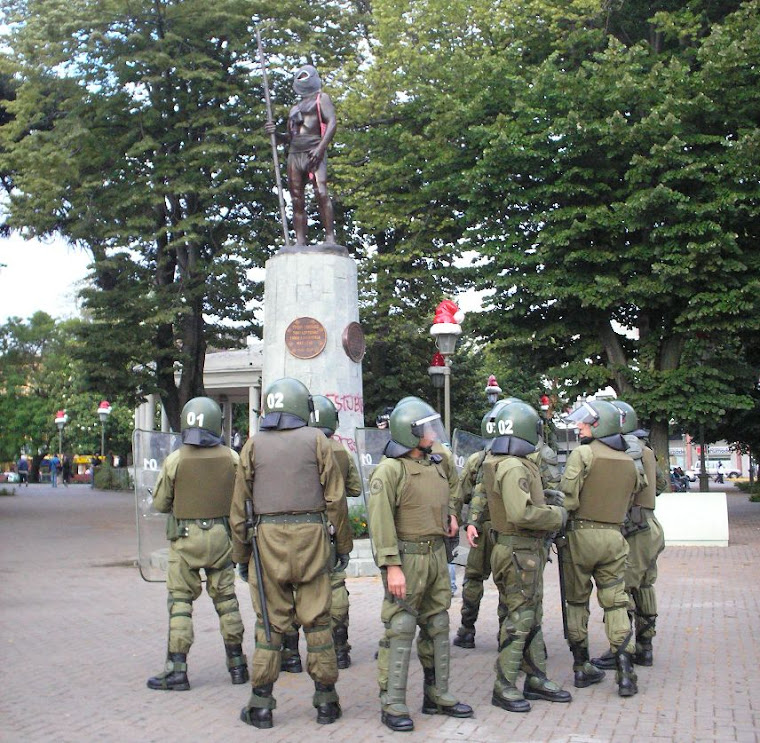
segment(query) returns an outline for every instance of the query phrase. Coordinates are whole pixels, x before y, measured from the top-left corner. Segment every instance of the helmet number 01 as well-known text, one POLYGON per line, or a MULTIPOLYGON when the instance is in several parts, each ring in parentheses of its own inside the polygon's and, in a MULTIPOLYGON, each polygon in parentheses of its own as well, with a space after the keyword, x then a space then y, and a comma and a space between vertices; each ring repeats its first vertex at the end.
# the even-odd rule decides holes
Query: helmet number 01
POLYGON ((283 393, 279 392, 274 392, 267 395, 267 406, 269 410, 275 410, 273 409, 283 408, 284 398, 283 393))
POLYGON ((188 426, 194 426, 203 427, 204 414, 202 413, 197 414, 193 411, 187 412, 186 421, 188 426))

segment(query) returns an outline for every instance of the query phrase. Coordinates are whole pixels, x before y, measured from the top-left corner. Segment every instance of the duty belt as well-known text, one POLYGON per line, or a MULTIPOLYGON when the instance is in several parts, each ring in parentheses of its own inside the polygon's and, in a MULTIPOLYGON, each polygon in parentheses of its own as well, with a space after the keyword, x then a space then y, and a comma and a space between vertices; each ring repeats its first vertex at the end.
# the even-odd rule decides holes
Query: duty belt
POLYGON ((228 517, 214 517, 216 518, 194 519, 177 519, 178 527, 185 528, 191 524, 195 524, 200 528, 204 530, 209 530, 215 525, 225 525, 228 517))
POLYGON ((538 537, 525 534, 510 534, 491 530, 492 541, 497 544, 514 547, 532 547, 542 542, 545 538, 544 536, 538 537))
POLYGON ((399 550, 401 554, 427 554, 444 545, 443 537, 434 537, 429 539, 419 540, 406 540, 398 539, 399 550))
POLYGON ((259 523, 282 524, 295 524, 318 523, 324 523, 325 518, 322 512, 311 512, 307 513, 290 514, 288 513, 276 514, 264 514, 256 516, 259 523))
POLYGON ((583 519, 573 519, 568 521, 565 530, 567 532, 586 529, 611 529, 619 532, 622 524, 616 523, 611 523, 587 520, 583 519))

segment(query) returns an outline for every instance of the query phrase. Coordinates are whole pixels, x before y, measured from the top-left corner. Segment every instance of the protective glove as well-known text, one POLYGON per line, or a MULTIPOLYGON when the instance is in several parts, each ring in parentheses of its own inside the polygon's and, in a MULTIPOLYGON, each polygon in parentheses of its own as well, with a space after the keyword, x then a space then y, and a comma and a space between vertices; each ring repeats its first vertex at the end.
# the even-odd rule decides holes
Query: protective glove
POLYGON ((248 582, 249 574, 249 570, 248 563, 239 563, 237 566, 238 574, 243 581, 248 582))
POLYGON ((564 532, 568 519, 568 512, 563 506, 559 506, 561 513, 562 519, 562 523, 560 531, 564 532))
POLYGON ((565 498, 565 495, 562 491, 553 489, 544 489, 544 494, 545 500, 548 505, 559 506, 563 506, 565 498))
POLYGON ((337 557, 337 561, 335 569, 336 572, 345 571, 349 563, 350 559, 350 554, 338 554, 337 557))

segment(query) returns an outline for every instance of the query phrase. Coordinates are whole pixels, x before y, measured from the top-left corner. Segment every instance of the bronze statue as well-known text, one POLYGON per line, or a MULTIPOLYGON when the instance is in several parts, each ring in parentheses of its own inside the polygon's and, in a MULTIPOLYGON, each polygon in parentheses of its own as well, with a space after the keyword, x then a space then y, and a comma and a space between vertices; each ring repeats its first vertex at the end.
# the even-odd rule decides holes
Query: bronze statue
POLYGON ((287 168, 289 190, 293 206, 293 217, 297 246, 307 245, 307 218, 305 204, 305 187, 308 180, 313 180, 323 227, 325 231, 325 244, 335 244, 335 236, 333 210, 327 187, 327 149, 337 128, 335 110, 329 95, 321 91, 321 81, 316 69, 310 65, 305 65, 296 72, 293 84, 295 92, 301 96, 301 101, 292 108, 289 114, 286 136, 277 133, 273 122, 267 122, 265 129, 269 135, 275 134, 279 140, 289 142, 289 150, 287 168))

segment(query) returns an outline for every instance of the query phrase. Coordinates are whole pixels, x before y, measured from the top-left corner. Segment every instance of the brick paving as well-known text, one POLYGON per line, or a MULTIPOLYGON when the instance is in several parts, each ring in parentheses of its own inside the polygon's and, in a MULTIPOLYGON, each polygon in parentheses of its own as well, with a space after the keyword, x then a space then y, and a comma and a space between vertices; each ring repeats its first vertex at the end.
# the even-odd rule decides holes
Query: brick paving
MULTIPOLYGON (((536 701, 530 714, 508 713, 490 705, 496 644, 496 591, 488 582, 474 651, 452 648, 452 691, 476 708, 473 720, 457 720, 419 714, 422 679, 418 661, 412 659, 408 697, 417 728, 413 734, 393 734, 380 724, 373 656, 380 633, 381 585, 378 578, 350 578, 352 665, 337 682, 345 716, 333 726, 318 726, 310 702, 313 687, 307 675, 282 674, 275 688, 274 729, 260 732, 237 719, 249 688, 230 685, 216 615, 206 594, 195 603, 195 643, 189 657, 190 692, 159 692, 146 689, 145 680, 162 669, 167 625, 165 584, 144 582, 137 571, 134 502, 132 494, 101 492, 82 485, 58 489, 34 484, 0 500, 0 551, 4 572, 0 588, 0 742, 161 741, 298 740, 348 742, 391 740, 456 742, 640 743, 644 741, 760 741, 760 695, 754 686, 760 661, 756 627, 760 611, 760 507, 729 486, 730 545, 726 548, 671 547, 661 556, 658 589, 660 608, 654 668, 638 668, 640 694, 627 700, 617 696, 612 673, 602 683, 584 690, 572 687, 571 657, 561 633, 556 563, 547 566, 544 631, 548 648, 550 676, 574 694, 569 706, 536 701)), ((238 580, 237 589, 246 626, 245 650, 252 653, 254 617, 246 585, 238 580)), ((606 649, 600 609, 593 605, 590 631, 593 654, 606 649)), ((458 625, 461 602, 457 596, 451 608, 452 636, 458 625)))

